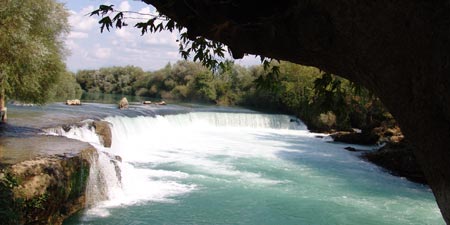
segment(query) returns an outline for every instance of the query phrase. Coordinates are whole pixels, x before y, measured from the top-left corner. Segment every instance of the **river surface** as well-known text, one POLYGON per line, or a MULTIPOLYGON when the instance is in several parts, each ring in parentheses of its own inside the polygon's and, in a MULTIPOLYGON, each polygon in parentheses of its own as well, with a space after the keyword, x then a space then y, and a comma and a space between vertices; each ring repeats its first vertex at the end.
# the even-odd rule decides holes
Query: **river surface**
MULTIPOLYGON (((359 158, 359 152, 348 152, 343 149, 349 145, 333 143, 328 136, 308 132, 300 120, 286 115, 265 114, 243 109, 208 107, 170 106, 132 106, 130 110, 117 110, 114 105, 89 103, 77 108, 55 104, 38 109, 19 107, 10 107, 10 118, 18 122, 17 129, 38 129, 45 133, 52 133, 50 127, 57 127, 59 122, 49 119, 54 117, 61 121, 79 123, 67 132, 61 132, 64 136, 89 142, 102 152, 121 156, 122 162, 117 163, 121 171, 120 181, 110 159, 101 152, 99 161, 91 171, 92 178, 100 173, 105 179, 91 179, 88 188, 89 207, 66 220, 65 225, 86 224, 276 224, 328 225, 333 224, 390 224, 444 224, 432 193, 428 187, 391 175, 378 167, 359 158), (89 118, 104 119, 111 124, 113 137, 111 149, 102 147, 94 131, 81 122, 89 118), (31 120, 29 114, 40 114, 31 120), (99 187, 105 196, 99 198, 99 187), (13 110, 20 113, 13 116, 13 110)), ((356 148, 371 151, 375 146, 367 147, 351 145, 356 148)))

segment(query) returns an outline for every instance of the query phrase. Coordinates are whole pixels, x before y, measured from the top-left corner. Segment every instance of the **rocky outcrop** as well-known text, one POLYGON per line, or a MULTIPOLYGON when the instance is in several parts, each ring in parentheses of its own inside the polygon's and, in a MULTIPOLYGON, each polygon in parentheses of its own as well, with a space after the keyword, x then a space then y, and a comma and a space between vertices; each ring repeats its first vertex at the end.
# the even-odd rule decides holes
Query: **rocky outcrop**
POLYGON ((168 104, 164 101, 159 101, 161 102, 156 102, 153 104, 160 105, 166 105, 168 104))
POLYGON ((333 141, 340 142, 351 144, 372 145, 379 143, 390 143, 388 142, 396 143, 402 141, 404 138, 404 136, 400 129, 397 125, 390 125, 383 122, 378 126, 374 127, 370 129, 366 129, 361 132, 357 132, 353 131, 354 132, 341 131, 335 132, 329 136, 333 137, 333 141))
POLYGON ((45 128, 46 132, 59 136, 66 136, 65 132, 66 133, 69 132, 73 129, 79 129, 87 125, 90 130, 94 130, 95 132, 98 136, 100 144, 101 144, 105 147, 110 148, 112 144, 112 136, 111 127, 110 129, 111 124, 109 122, 105 121, 94 121, 92 120, 88 122, 82 122, 74 124, 69 124, 63 125, 59 127, 53 128, 45 128))
POLYGON ((81 105, 81 101, 78 99, 75 99, 71 100, 66 100, 66 105, 81 105))
POLYGON ((418 163, 414 154, 413 155, 414 147, 410 143, 404 141, 396 143, 392 142, 388 143, 383 147, 376 151, 364 153, 362 157, 373 163, 382 167, 386 169, 394 175, 405 177, 410 180, 418 183, 427 184, 425 176, 418 163))
POLYGON ((120 101, 118 107, 120 109, 127 109, 129 105, 128 101, 126 97, 123 97, 120 101))
POLYGON ((360 133, 352 132, 337 132, 331 135, 335 141, 352 144, 371 145, 379 143, 385 143, 384 146, 377 150, 368 152, 363 150, 359 150, 353 147, 346 147, 345 150, 353 152, 365 152, 361 157, 387 170, 392 174, 396 176, 404 177, 411 181, 423 184, 427 184, 424 174, 414 154, 414 147, 408 142, 404 141, 404 137, 399 127, 398 126, 390 127, 380 126, 375 128, 370 132, 364 132, 360 133))
POLYGON ((98 135, 101 143, 104 147, 111 147, 112 141, 112 135, 109 123, 105 121, 94 121, 92 124, 92 125, 95 129, 96 134, 98 135))
POLYGON ((336 132, 331 135, 331 136, 335 142, 341 142, 351 144, 369 145, 373 145, 377 143, 378 142, 380 137, 378 134, 371 132, 355 133, 357 132, 336 132))
POLYGON ((88 179, 91 162, 98 157, 97 152, 93 147, 89 147, 74 155, 69 154, 41 157, 31 160, 21 162, 5 168, 0 173, 0 221, 4 224, 62 224, 62 221, 70 215, 81 209, 85 206, 85 191, 88 179))

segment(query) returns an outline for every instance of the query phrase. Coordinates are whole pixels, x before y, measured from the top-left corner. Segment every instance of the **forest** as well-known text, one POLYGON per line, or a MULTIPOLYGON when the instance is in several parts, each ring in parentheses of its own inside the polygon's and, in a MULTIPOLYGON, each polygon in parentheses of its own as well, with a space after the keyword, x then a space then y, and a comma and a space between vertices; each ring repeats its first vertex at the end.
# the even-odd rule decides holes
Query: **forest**
POLYGON ((162 69, 150 72, 143 71, 141 68, 133 66, 103 68, 95 70, 81 70, 76 73, 76 80, 84 91, 90 93, 103 93, 140 96, 172 102, 176 101, 206 103, 227 106, 242 106, 272 112, 280 112, 292 114, 300 118, 307 124, 309 129, 317 131, 346 130, 353 128, 369 131, 387 121, 394 125, 392 117, 382 104, 379 99, 366 89, 343 78, 322 72, 318 69, 282 61, 272 63, 278 70, 276 74, 264 69, 263 65, 247 67, 240 66, 232 61, 226 61, 221 67, 211 70, 198 63, 183 60, 172 64, 168 64, 162 69))

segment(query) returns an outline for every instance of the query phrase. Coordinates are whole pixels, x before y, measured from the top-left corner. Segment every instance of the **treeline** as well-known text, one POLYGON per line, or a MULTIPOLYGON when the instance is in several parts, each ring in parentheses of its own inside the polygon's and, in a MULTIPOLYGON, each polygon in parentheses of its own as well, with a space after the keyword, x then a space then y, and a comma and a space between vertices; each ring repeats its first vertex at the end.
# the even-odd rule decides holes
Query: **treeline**
POLYGON ((243 67, 230 61, 225 62, 225 66, 212 71, 197 63, 186 61, 179 61, 173 65, 168 64, 162 69, 150 72, 144 72, 141 68, 132 66, 103 68, 98 70, 82 70, 76 73, 76 80, 84 91, 91 93, 104 93, 142 96, 151 98, 168 100, 201 102, 232 106, 236 105, 274 111, 280 111, 296 115, 308 124, 309 128, 315 130, 324 130, 335 129, 344 130, 352 128, 369 129, 383 122, 392 118, 375 96, 365 89, 339 77, 324 73, 315 68, 284 62, 277 63, 272 65, 278 68, 277 73, 267 71, 261 66, 243 67))

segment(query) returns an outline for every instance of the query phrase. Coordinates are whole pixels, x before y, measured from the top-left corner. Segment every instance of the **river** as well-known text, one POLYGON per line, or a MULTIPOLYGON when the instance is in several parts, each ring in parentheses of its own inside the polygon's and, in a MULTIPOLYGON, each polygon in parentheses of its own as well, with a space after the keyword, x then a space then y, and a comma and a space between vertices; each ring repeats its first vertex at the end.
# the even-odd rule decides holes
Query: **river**
MULTIPOLYGON (((289 224, 322 225, 337 224, 421 224, 444 224, 431 190, 426 186, 410 182, 406 179, 393 176, 378 167, 359 158, 360 152, 348 152, 343 149, 348 146, 370 151, 376 146, 361 146, 333 143, 328 136, 309 132, 300 120, 286 115, 258 113, 250 110, 229 108, 177 106, 131 106, 130 110, 117 110, 114 105, 100 104, 86 104, 80 107, 69 108, 60 104, 54 104, 37 110, 16 107, 16 112, 30 111, 42 118, 52 117, 79 122, 89 117, 108 121, 112 128, 112 148, 101 147, 94 131, 85 126, 78 125, 62 135, 92 143, 99 151, 121 156, 122 161, 119 165, 121 172, 120 180, 116 175, 116 171, 109 159, 102 153, 98 164, 91 171, 92 178, 99 174, 105 179, 91 179, 87 189, 90 207, 65 221, 65 225, 84 224, 289 224), (99 188, 103 190, 105 196, 99 197, 99 188)), ((56 122, 36 120, 34 127, 57 127, 56 122)))

